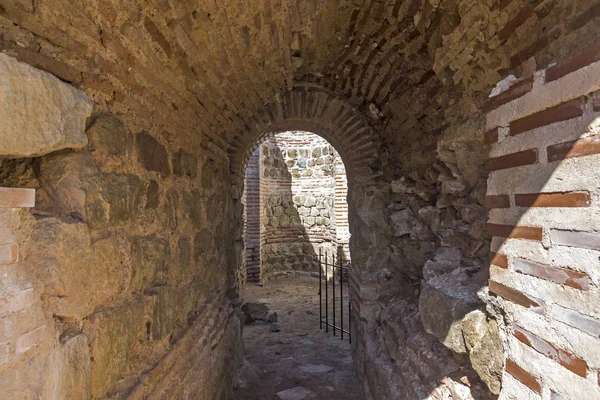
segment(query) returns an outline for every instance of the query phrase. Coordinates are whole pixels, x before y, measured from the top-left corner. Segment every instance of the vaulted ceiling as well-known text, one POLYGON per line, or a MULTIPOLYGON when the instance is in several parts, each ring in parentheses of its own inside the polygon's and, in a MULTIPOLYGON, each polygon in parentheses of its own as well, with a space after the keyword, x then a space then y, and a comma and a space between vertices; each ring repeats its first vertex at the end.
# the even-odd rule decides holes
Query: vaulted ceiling
MULTIPOLYGON (((598 37, 591 22, 598 14, 596 1, 532 0, 213 0, 0 0, 0 49, 88 91, 98 103, 122 105, 174 134, 182 131, 190 135, 202 135, 205 149, 223 154, 245 143, 244 136, 263 123, 265 105, 285 101, 285 92, 300 84, 318 87, 336 97, 344 98, 367 117, 371 124, 393 144, 404 143, 409 149, 416 134, 433 137, 453 121, 476 111, 493 85, 510 71, 522 74, 533 68, 530 58, 541 49, 548 49, 536 63, 547 63, 566 51, 556 39, 576 29, 589 29, 591 41, 598 37)), ((423 138, 425 145, 433 145, 432 139, 423 138)))

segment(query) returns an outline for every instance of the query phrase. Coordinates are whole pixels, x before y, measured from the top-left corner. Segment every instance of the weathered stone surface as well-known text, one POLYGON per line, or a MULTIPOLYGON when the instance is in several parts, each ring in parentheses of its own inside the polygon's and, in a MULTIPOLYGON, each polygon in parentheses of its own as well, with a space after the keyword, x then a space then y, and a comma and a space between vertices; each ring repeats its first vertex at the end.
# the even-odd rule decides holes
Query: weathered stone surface
POLYGON ((84 132, 86 119, 91 113, 93 105, 85 93, 61 81, 52 75, 20 62, 4 53, 0 53, 0 121, 4 121, 0 125, 0 156, 27 157, 38 156, 66 148, 83 148, 88 143, 84 132))
POLYGON ((186 176, 190 178, 195 178, 197 175, 198 164, 197 159, 194 155, 183 150, 179 150, 178 152, 174 153, 172 157, 173 173, 178 176, 186 176))
POLYGON ((178 295, 178 289, 169 285, 167 286, 159 287, 157 290, 152 292, 152 303, 153 311, 151 327, 152 335, 152 340, 162 340, 169 337, 175 325, 176 316, 178 310, 173 305, 178 303, 177 299, 178 295))
POLYGON ((141 132, 136 135, 136 145, 138 157, 143 167, 150 171, 155 171, 165 177, 171 175, 171 169, 169 163, 169 158, 165 147, 156 140, 156 139, 145 132, 141 132))
POLYGON ((144 184, 136 175, 111 173, 103 174, 94 160, 89 153, 68 153, 53 155, 43 158, 40 164, 40 182, 43 192, 48 196, 45 202, 45 196, 41 196, 40 207, 63 215, 82 220, 94 227, 100 227, 110 224, 121 224, 135 217, 137 212, 141 205, 144 192, 144 184))
POLYGON ((157 285, 166 283, 168 276, 170 261, 170 250, 168 241, 164 239, 156 237, 154 234, 149 236, 137 237, 133 238, 131 246, 132 272, 130 287, 133 291, 141 290, 147 288, 157 285))
POLYGON ((411 209, 407 208, 391 215, 390 219, 392 228, 394 229, 394 235, 398 237, 408 235, 413 239, 419 238, 420 239, 426 239, 431 237, 429 229, 419 220, 415 216, 411 209))
POLYGON ((60 346, 59 355, 60 362, 58 372, 60 377, 59 392, 64 399, 87 399, 91 398, 90 370, 90 357, 87 337, 81 333, 75 336, 67 338, 60 346))
POLYGON ((265 304, 259 303, 245 303, 241 309, 245 316, 245 323, 247 324, 255 322, 257 320, 268 321, 268 308, 265 304))
POLYGON ((156 209, 159 204, 159 185, 157 181, 151 180, 148 185, 146 189, 146 208, 151 209, 156 209))
POLYGON ((497 322, 494 320, 487 320, 486 316, 480 311, 474 311, 466 315, 462 322, 463 333, 469 354, 469 358, 474 369, 493 394, 499 394, 501 388, 504 356, 504 352, 497 322))
POLYGON ((105 300, 121 291, 124 277, 124 271, 119 263, 127 256, 121 237, 108 237, 92 241, 87 225, 82 223, 68 223, 56 218, 44 218, 35 222, 28 245, 24 246, 23 253, 25 260, 32 265, 38 266, 35 270, 39 280, 45 282, 43 290, 44 303, 53 314, 60 317, 81 319, 91 314, 93 310, 105 300))
POLYGON ((100 310, 84 322, 84 332, 88 337, 91 360, 91 393, 93 398, 101 398, 108 392, 132 364, 138 341, 143 339, 145 333, 144 310, 144 302, 143 295, 139 294, 128 299, 114 307, 100 310))
POLYGON ((296 386, 296 387, 279 392, 275 395, 281 400, 302 400, 311 399, 315 397, 315 393, 301 386, 296 386))
POLYGON ((100 114, 96 119, 93 124, 86 132, 89 139, 89 149, 94 152, 98 152, 104 155, 129 157, 133 151, 133 136, 126 128, 121 120, 115 116, 108 114, 100 114))
POLYGON ((426 331, 433 334, 447 347, 457 353, 467 353, 462 330, 462 320, 467 314, 480 306, 480 302, 476 296, 477 285, 470 284, 470 278, 464 273, 458 274, 448 274, 435 277, 424 283, 419 299, 419 310, 421 314, 421 319, 426 331))

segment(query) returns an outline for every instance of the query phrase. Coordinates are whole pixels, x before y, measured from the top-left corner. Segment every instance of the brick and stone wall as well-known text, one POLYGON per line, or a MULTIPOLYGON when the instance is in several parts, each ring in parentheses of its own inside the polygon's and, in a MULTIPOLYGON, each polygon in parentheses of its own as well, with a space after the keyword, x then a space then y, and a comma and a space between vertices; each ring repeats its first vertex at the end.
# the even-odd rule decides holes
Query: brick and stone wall
MULTIPOLYGON (((242 257, 242 204, 243 169, 261 140, 276 132, 307 130, 325 137, 343 156, 348 174, 350 239, 353 259, 352 296, 355 307, 354 359, 370 399, 469 398, 468 391, 482 392, 486 386, 506 399, 587 399, 598 392, 594 386, 597 312, 595 193, 596 147, 593 131, 554 131, 530 123, 582 109, 581 116, 554 123, 566 125, 589 117, 591 100, 584 80, 572 82, 559 97, 550 93, 552 87, 600 59, 597 0, 403 0, 352 2, 318 1, 211 2, 94 0, 89 2, 0 0, 1 87, 19 91, 42 79, 41 98, 12 104, 13 97, 1 95, 1 186, 36 188, 37 207, 17 212, 11 223, 20 258, 18 272, 34 290, 34 304, 28 312, 43 313, 44 320, 26 317, 20 356, 14 357, 12 337, 1 342, 8 361, 0 366, 0 385, 6 393, 67 399, 71 389, 56 389, 75 380, 97 397, 119 396, 134 387, 141 397, 181 397, 200 393, 213 400, 232 385, 235 361, 222 365, 237 342, 236 319, 214 310, 229 310, 242 257), (547 175, 548 187, 523 188, 510 179, 518 168, 547 175), (78 371, 90 371, 90 383, 57 365, 60 351, 77 361, 78 371), (40 78, 39 71, 7 64, 4 53, 49 74, 40 78), (496 128, 486 117, 504 109, 510 108, 496 128), (49 368, 26 367, 34 352, 36 360, 49 360, 49 368), (485 165, 490 153, 484 138, 492 142, 489 187, 485 165), (50 74, 82 91, 77 93, 51 80, 50 74), (491 206, 490 234, 484 229, 488 216, 480 207, 491 206), (505 175, 508 186, 496 191, 496 178, 505 175), (577 366, 569 369, 552 360, 558 357, 577 366), (510 310, 506 326, 496 310, 510 310), (155 365, 164 374, 142 373, 155 365), (489 272, 495 293, 487 296, 489 272), (571 276, 561 284, 556 270, 571 276), (112 346, 111 331, 122 331, 112 346), (578 165, 565 176, 561 169, 578 165), (538 102, 547 95, 553 104, 538 102), (62 372, 40 376, 46 370, 62 372)), ((18 310, 2 317, 9 327, 18 310)))
MULTIPOLYGON (((251 262, 249 254, 254 254, 254 248, 260 248, 260 277, 266 279, 274 274, 295 270, 314 271, 319 253, 327 254, 331 261, 339 253, 344 254, 344 259, 349 263, 347 209, 346 197, 347 187, 344 166, 339 155, 327 141, 314 134, 303 132, 284 132, 267 139, 254 154, 248 165, 246 175, 246 206, 246 246, 247 262, 251 262), (257 195, 254 188, 257 182, 252 180, 257 161, 260 165, 259 202, 252 203, 252 197, 257 195), (256 211, 260 211, 260 246, 256 246, 254 241, 258 233, 252 230, 251 221, 257 221, 256 211)), ((256 278, 257 270, 248 268, 248 277, 256 278)))
POLYGON ((598 307, 599 290, 600 224, 600 148, 598 144, 600 136, 600 62, 595 62, 597 49, 590 49, 549 68, 535 72, 531 77, 514 83, 510 88, 494 98, 488 110, 485 137, 491 145, 490 158, 486 165, 489 175, 486 201, 490 210, 488 229, 492 236, 489 290, 492 297, 489 303, 503 315, 506 355, 502 396, 529 399, 575 399, 600 398, 599 374, 600 370, 600 311, 598 307))
POLYGON ((231 185, 226 176, 227 158, 208 156, 196 141, 181 142, 160 137, 157 127, 128 113, 109 112, 100 105, 92 103, 86 94, 43 72, 0 53, 2 136, 0 173, 0 378, 4 398, 82 399, 130 396, 134 398, 177 398, 202 395, 219 399, 231 391, 241 346, 236 292, 234 226, 230 223, 241 209, 230 197, 231 185), (20 104, 28 109, 16 111, 9 108, 20 104))
POLYGON ((260 260, 261 224, 261 200, 262 202, 260 187, 261 182, 260 177, 260 147, 253 154, 247 166, 245 178, 244 193, 244 204, 245 208, 244 217, 245 228, 244 232, 244 236, 246 265, 241 267, 246 270, 246 280, 254 282, 260 280, 261 273, 260 260))

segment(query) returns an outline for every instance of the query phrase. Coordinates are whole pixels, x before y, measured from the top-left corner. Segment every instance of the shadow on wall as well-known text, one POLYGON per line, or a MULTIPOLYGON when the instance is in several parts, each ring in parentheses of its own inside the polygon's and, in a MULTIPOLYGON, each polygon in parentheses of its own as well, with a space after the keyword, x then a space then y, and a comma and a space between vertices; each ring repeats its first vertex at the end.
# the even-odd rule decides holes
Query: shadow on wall
MULTIPOLYGON (((246 178, 246 241, 249 245, 246 250, 249 255, 255 255, 257 240, 260 236, 260 279, 267 279, 297 271, 316 272, 319 252, 331 260, 337 259, 337 252, 343 253, 343 249, 338 250, 334 208, 336 189, 335 169, 336 153, 327 142, 316 135, 303 132, 285 132, 268 139, 262 144, 249 163, 246 178), (260 173, 260 182, 258 186, 251 174, 256 175, 257 168, 260 173)), ((256 260, 248 256, 248 276, 253 279, 256 275, 256 260)))
MULTIPOLYGON (((412 199, 422 189, 405 180, 392 183, 393 196, 399 194, 408 205, 392 212, 391 221, 396 236, 427 241, 433 232, 441 245, 424 265, 421 283, 398 279, 397 275, 380 273, 375 283, 361 281, 359 296, 366 299, 369 287, 379 291, 380 315, 369 329, 376 329, 376 322, 386 321, 380 336, 373 335, 376 349, 384 348, 395 360, 409 360, 403 382, 391 383, 385 395, 370 393, 375 398, 395 398, 408 386, 413 388, 415 394, 404 398, 424 399, 469 382, 473 385, 466 360, 494 393, 502 392, 501 398, 537 398, 544 393, 555 398, 582 399, 599 398, 598 373, 600 366, 600 314, 598 310, 600 275, 598 260, 600 256, 600 171, 600 98, 598 77, 600 62, 581 68, 581 57, 576 56, 520 82, 488 101, 485 140, 491 147, 484 173, 489 175, 484 199, 459 181, 449 179, 442 181, 442 195, 436 199, 438 209, 442 200, 442 212, 431 207, 416 208, 412 199), (465 224, 482 210, 466 201, 470 197, 479 198, 478 203, 490 209, 487 230, 491 238, 490 268, 476 264, 470 255, 488 251, 488 247, 473 246, 474 253, 466 253, 464 246, 453 246, 451 241, 466 233, 473 239, 464 243, 477 244, 473 223, 465 224), (416 354, 430 347, 427 365, 419 365, 416 354), (447 216, 450 207, 460 213, 462 220, 440 218, 440 214, 447 216), (440 232, 451 227, 458 233, 445 238, 440 232), (425 330, 437 337, 419 334, 421 323, 425 330), (409 381, 416 374, 422 377, 419 384, 409 381), (396 346, 403 341, 411 351, 396 346)), ((363 373, 371 388, 380 387, 381 376, 364 369, 363 373)), ((367 321, 376 310, 365 303, 355 307, 367 321)), ((474 399, 487 398, 490 394, 478 393, 477 382, 471 389, 474 399)), ((481 238, 488 236, 480 229, 481 238)))

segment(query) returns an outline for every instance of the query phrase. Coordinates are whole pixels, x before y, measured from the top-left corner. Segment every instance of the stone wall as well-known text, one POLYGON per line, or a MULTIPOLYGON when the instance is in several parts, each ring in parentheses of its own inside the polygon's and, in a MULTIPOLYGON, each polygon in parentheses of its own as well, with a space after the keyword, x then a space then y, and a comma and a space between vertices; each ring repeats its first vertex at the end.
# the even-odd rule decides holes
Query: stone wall
POLYGON ((14 84, 2 86, 9 104, 38 104, 38 112, 47 116, 41 125, 24 113, 5 114, 4 137, 31 137, 26 148, 3 147, 0 165, 0 186, 36 189, 36 204, 16 189, 0 189, 2 211, 2 286, 0 290, 0 386, 8 398, 42 398, 46 399, 127 397, 140 398, 222 398, 231 390, 241 346, 235 289, 235 253, 232 222, 236 210, 231 200, 226 158, 214 158, 199 150, 198 143, 167 140, 151 125, 126 113, 109 112, 96 103, 93 110, 87 96, 57 79, 1 54, 2 79, 9 77, 14 84), (51 123, 60 116, 71 115, 64 125, 51 123), (33 207, 23 211, 12 207, 33 207))
POLYGON ((346 222, 337 227, 336 212, 344 219, 344 203, 345 193, 339 194, 336 202, 336 182, 345 179, 337 177, 336 172, 339 156, 327 141, 313 134, 302 132, 285 132, 266 140, 261 146, 260 154, 262 218, 261 245, 261 262, 262 276, 267 277, 275 272, 295 270, 314 271, 319 254, 328 255, 330 261, 346 247, 349 234, 346 222), (338 230, 341 239, 338 243, 338 230))

